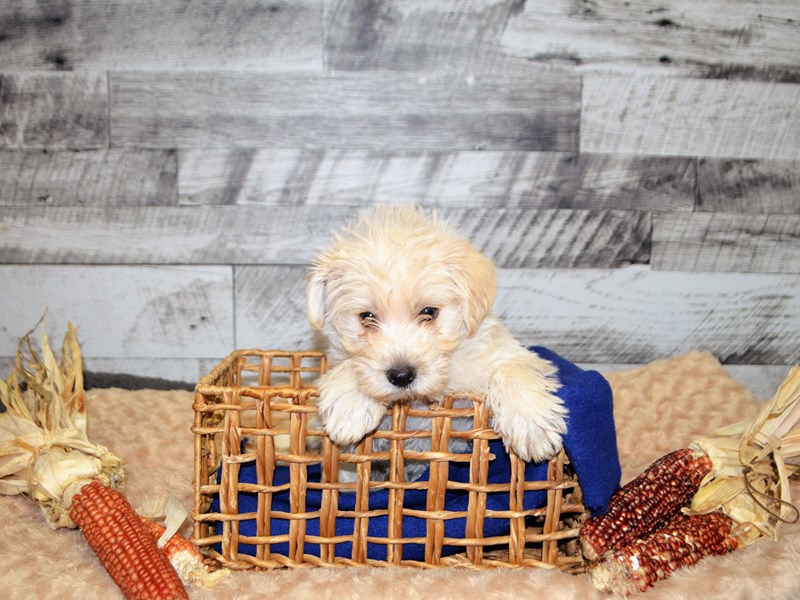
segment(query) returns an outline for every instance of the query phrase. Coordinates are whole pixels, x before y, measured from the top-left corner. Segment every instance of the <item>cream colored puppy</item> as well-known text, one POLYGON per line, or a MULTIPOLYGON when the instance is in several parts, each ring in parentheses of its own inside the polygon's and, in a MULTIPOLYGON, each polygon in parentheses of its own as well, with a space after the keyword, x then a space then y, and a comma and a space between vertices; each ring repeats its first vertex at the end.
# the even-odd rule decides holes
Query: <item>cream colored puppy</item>
POLYGON ((342 445, 354 444, 379 427, 389 405, 402 401, 437 403, 447 394, 469 391, 485 394, 493 415, 492 426, 508 447, 525 460, 544 461, 561 450, 567 411, 554 393, 560 385, 553 365, 521 346, 490 312, 496 292, 496 274, 492 262, 442 222, 413 207, 380 206, 344 230, 312 266, 307 291, 309 321, 329 338, 330 371, 319 380, 318 414, 331 440, 342 445))

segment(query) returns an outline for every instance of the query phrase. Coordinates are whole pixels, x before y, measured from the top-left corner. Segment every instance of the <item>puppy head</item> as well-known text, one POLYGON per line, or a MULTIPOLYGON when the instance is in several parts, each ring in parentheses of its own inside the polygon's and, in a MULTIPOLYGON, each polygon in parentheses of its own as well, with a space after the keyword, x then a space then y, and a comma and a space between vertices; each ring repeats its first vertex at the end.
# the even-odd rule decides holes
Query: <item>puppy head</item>
POLYGON ((381 206, 366 214, 339 234, 331 248, 320 255, 311 268, 307 295, 309 321, 329 337, 333 360, 352 358, 362 392, 387 403, 398 399, 440 395, 446 386, 450 357, 462 341, 474 333, 491 309, 496 290, 496 275, 492 262, 440 221, 413 207, 381 206))

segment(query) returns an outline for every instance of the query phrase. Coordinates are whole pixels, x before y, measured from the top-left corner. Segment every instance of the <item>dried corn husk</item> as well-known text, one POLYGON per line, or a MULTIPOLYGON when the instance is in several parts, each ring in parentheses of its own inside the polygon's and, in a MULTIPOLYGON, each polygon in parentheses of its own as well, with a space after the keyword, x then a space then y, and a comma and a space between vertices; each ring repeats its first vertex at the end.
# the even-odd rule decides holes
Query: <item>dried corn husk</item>
POLYGON ((75 328, 69 323, 59 362, 50 346, 41 320, 20 342, 13 371, 7 381, 0 381, 0 400, 7 410, 0 414, 0 494, 26 494, 41 506, 48 523, 53 527, 75 527, 67 512, 73 496, 89 481, 98 480, 111 487, 121 489, 124 483, 124 470, 122 460, 100 445, 91 443, 87 436, 85 398, 83 386, 82 357, 75 328), (42 326, 41 346, 38 351, 31 339, 38 326, 42 326))
MULTIPOLYGON (((144 565, 158 563, 160 558, 131 562, 128 568, 120 568, 119 560, 131 547, 143 548, 140 536, 125 525, 130 522, 123 508, 114 509, 114 519, 98 512, 95 520, 87 514, 87 506, 93 507, 104 498, 122 499, 118 506, 129 505, 120 494, 108 494, 113 490, 122 492, 125 476, 122 460, 88 439, 81 351, 75 328, 69 323, 59 363, 56 359, 42 326, 41 348, 38 353, 31 339, 36 327, 23 337, 19 345, 14 368, 7 381, 0 381, 0 401, 8 411, 0 414, 0 494, 26 494, 40 505, 51 527, 78 527, 70 515, 70 508, 81 524, 81 529, 107 569, 125 592, 166 591, 160 584, 180 586, 180 591, 169 592, 169 597, 186 597, 174 569, 147 569, 144 565), (128 537, 127 545, 116 545, 120 534, 128 537), (121 527, 115 531, 109 527, 111 521, 121 527), (174 575, 175 581, 165 584, 174 575)), ((209 588, 227 572, 208 573, 196 549, 187 568, 185 553, 164 557, 182 569, 184 583, 209 588)), ((186 513, 176 500, 162 502, 166 528, 165 541, 186 521, 186 513)), ((164 545, 155 544, 154 551, 164 545)), ((142 527, 142 534, 149 535, 142 527)))
POLYGON ((729 426, 693 443, 691 447, 707 454, 714 465, 685 511, 688 514, 704 514, 720 509, 738 525, 734 532, 741 546, 749 545, 763 536, 775 537, 777 527, 783 522, 796 522, 800 516, 792 501, 789 478, 800 473, 800 367, 794 367, 771 400, 763 404, 754 419, 729 426))

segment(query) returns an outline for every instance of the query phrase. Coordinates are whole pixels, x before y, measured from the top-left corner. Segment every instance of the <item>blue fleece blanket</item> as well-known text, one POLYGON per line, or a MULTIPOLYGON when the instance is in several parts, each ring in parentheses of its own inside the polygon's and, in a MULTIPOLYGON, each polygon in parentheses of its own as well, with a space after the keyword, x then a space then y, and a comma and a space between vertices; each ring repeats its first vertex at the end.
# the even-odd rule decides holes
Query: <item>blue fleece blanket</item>
MULTIPOLYGON (((562 386, 558 393, 569 411, 568 429, 564 439, 564 445, 578 478, 585 506, 593 515, 605 511, 610 497, 619 487, 621 472, 617 450, 611 389, 606 380, 597 372, 583 370, 545 347, 533 347, 529 349, 557 365, 562 386)), ((510 461, 500 440, 492 440, 489 451, 496 457, 488 470, 488 483, 507 483, 510 475, 510 461)), ((444 509, 455 512, 467 511, 469 496, 467 491, 447 490, 444 509)), ((426 523, 424 519, 406 515, 403 519, 403 537, 426 537, 426 523)), ((426 510, 427 490, 409 490, 404 493, 404 507, 426 510)), ((485 537, 508 534, 508 519, 486 518, 484 525, 485 537)), ((509 510, 509 494, 505 492, 487 493, 487 509, 500 511, 509 510)), ((444 520, 445 537, 465 538, 465 518, 444 520)), ((238 514, 257 512, 257 494, 239 492, 238 514)), ((369 518, 368 536, 387 537, 387 516, 369 518)), ((449 463, 449 480, 469 482, 469 463, 453 463, 449 463)), ((526 480, 546 480, 548 463, 529 463, 526 467, 526 480)), ((546 502, 546 491, 527 491, 524 496, 525 509, 542 507, 546 502)), ((272 511, 291 512, 289 490, 273 494, 272 511)), ((371 491, 369 505, 371 510, 387 509, 388 503, 388 490, 371 491)), ((424 544, 403 544, 403 558, 407 560, 424 560, 424 544)), ((322 491, 308 490, 306 497, 306 512, 320 510, 322 491)), ((348 536, 353 534, 354 518, 338 517, 336 523, 337 535, 348 536)), ((355 507, 356 493, 339 493, 338 502, 340 511, 352 511, 355 507)), ((255 463, 241 465, 239 482, 256 482, 255 463)), ((368 558, 386 560, 386 545, 369 543, 368 558)), ((289 467, 279 466, 274 473, 274 486, 289 483, 289 467)), ((271 535, 288 534, 288 520, 273 518, 271 535)), ((240 522, 240 535, 256 536, 255 520, 240 522)), ((352 555, 352 543, 344 542, 336 546, 336 556, 348 557, 352 555)), ((308 482, 321 481, 321 468, 317 465, 308 466, 308 482)), ((306 535, 319 535, 319 518, 306 521, 306 535)), ((289 555, 288 543, 272 544, 272 552, 289 555)), ((305 553, 319 556, 319 545, 306 543, 305 553)), ((240 544, 238 552, 255 555, 255 546, 240 544)), ((453 554, 464 550, 460 547, 452 546, 443 548, 443 554, 453 554)), ((219 511, 219 501, 215 499, 211 512, 219 511)), ((420 479, 429 478, 427 470, 420 479)))

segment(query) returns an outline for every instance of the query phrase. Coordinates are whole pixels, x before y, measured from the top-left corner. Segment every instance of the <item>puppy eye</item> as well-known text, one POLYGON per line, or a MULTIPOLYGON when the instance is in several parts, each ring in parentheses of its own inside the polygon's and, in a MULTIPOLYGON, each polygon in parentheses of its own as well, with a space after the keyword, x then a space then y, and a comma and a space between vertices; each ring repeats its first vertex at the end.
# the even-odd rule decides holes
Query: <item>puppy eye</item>
POLYGON ((434 307, 425 307, 420 311, 419 316, 423 317, 427 321, 431 321, 435 319, 438 315, 439 309, 434 307))
POLYGON ((377 325, 377 319, 373 312, 365 311, 358 314, 359 318, 361 322, 365 327, 369 327, 377 325))

